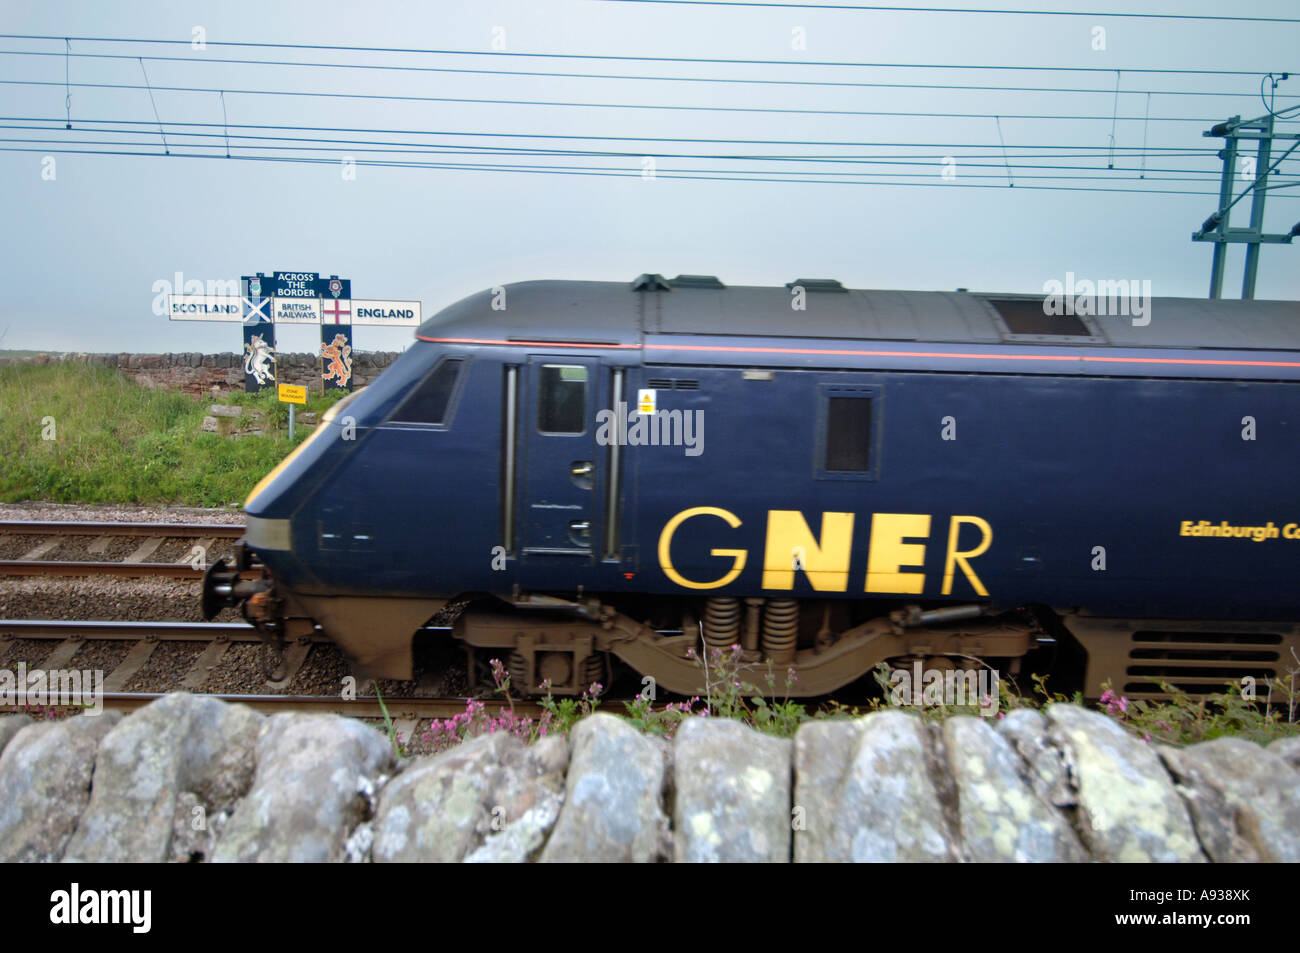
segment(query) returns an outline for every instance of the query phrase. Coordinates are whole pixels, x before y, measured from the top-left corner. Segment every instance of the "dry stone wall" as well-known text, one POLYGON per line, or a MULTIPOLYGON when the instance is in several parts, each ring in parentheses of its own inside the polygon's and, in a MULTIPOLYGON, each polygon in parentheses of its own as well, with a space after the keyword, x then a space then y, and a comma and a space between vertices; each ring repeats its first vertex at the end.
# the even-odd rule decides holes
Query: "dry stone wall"
POLYGON ((353 719, 322 714, 262 714, 208 697, 177 693, 126 717, 110 712, 39 724, 22 715, 0 716, 0 861, 702 862, 1073 861, 1300 861, 1300 737, 1262 746, 1230 737, 1179 749, 1144 743, 1099 713, 1061 703, 991 721, 959 716, 937 725, 898 710, 804 725, 792 741, 771 738, 733 721, 694 717, 670 741, 643 735, 622 718, 598 713, 578 723, 567 739, 551 735, 530 746, 503 732, 482 736, 441 754, 397 761, 384 734, 353 719))
MULTIPOLYGON (((30 363, 34 364, 77 363, 117 369, 145 387, 173 389, 201 396, 211 395, 213 388, 223 391, 244 389, 242 356, 232 352, 209 354, 194 352, 158 354, 90 354, 86 353, 44 354, 22 357, 0 357, 0 364, 30 363)), ((278 382, 319 388, 320 378, 319 356, 309 353, 277 353, 278 382)), ((353 352, 354 387, 365 386, 399 356, 400 352, 353 352)))

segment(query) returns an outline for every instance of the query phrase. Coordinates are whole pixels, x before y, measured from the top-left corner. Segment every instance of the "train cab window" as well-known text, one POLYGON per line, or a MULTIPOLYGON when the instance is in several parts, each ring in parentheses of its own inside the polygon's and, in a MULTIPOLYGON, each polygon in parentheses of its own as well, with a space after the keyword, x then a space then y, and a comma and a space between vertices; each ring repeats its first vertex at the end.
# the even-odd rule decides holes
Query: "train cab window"
POLYGON ((879 388, 872 386, 846 385, 822 385, 820 396, 822 402, 816 461, 817 477, 825 479, 873 480, 877 478, 877 432, 879 425, 879 388))
POLYGON ((538 429, 540 433, 555 434, 580 434, 585 431, 588 373, 587 368, 579 365, 548 365, 540 366, 538 393, 538 429))
POLYGON ((432 372, 424 379, 391 417, 389 422, 417 423, 443 425, 449 418, 449 407, 465 362, 461 359, 443 359, 432 372))

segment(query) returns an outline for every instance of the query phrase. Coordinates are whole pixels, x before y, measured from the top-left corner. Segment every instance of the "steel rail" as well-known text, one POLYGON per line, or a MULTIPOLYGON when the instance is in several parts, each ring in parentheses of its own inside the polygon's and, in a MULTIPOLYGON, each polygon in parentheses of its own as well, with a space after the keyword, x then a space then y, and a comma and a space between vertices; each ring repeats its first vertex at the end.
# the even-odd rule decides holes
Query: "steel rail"
MULTIPOLYGON (((152 638, 161 641, 194 641, 209 642, 223 639, 234 642, 255 642, 261 639, 252 625, 240 622, 122 621, 14 619, 0 619, 0 638, 43 639, 58 640, 73 639, 127 641, 152 638)), ((449 632, 452 626, 430 625, 417 630, 423 632, 449 632)), ((314 642, 331 642, 319 629, 307 638, 314 642)))
POLYGON ((8 535, 55 536, 101 536, 190 537, 209 537, 227 539, 237 539, 245 533, 245 524, 217 523, 167 523, 92 521, 56 521, 0 520, 0 534, 8 535))
POLYGON ((80 576, 155 577, 200 580, 204 573, 188 563, 126 563, 110 561, 92 561, 28 560, 19 559, 15 560, 0 560, 0 576, 80 576))
MULTIPOLYGON (((255 642, 260 640, 256 630, 248 623, 221 623, 158 621, 121 621, 0 619, 0 638, 41 639, 59 640, 72 639, 120 641, 151 639, 161 641, 192 641, 209 642, 223 639, 234 642, 255 642)), ((322 636, 313 636, 313 640, 328 641, 322 636)))

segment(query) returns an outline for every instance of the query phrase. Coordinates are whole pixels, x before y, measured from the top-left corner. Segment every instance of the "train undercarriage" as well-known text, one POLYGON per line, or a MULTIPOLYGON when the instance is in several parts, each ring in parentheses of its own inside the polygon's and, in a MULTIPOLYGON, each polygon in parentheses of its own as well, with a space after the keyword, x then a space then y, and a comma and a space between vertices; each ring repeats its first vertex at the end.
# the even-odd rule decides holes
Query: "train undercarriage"
MULTIPOLYGON (((465 605, 451 624, 451 635, 466 647, 471 660, 479 653, 503 659, 514 689, 521 694, 579 695, 596 682, 608 687, 620 662, 667 692, 695 696, 705 689, 705 667, 716 653, 725 653, 760 693, 766 685, 789 697, 823 697, 885 665, 906 670, 919 663, 927 670, 991 668, 1003 677, 1018 675, 1027 656, 1047 644, 1068 656, 1056 686, 1096 697, 1107 683, 1130 698, 1161 697, 1166 681, 1194 695, 1220 692, 1226 682, 1250 679, 1261 684, 1300 669, 1300 626, 1288 623, 1105 619, 1030 606, 996 614, 983 604, 928 606, 825 599, 564 595, 513 592, 509 594, 467 594, 455 600, 465 605)), ((342 596, 288 591, 241 554, 242 566, 213 565, 204 578, 203 605, 206 618, 235 604, 277 651, 320 630, 343 649, 358 674, 390 679, 411 679, 413 638, 451 599, 342 596)))

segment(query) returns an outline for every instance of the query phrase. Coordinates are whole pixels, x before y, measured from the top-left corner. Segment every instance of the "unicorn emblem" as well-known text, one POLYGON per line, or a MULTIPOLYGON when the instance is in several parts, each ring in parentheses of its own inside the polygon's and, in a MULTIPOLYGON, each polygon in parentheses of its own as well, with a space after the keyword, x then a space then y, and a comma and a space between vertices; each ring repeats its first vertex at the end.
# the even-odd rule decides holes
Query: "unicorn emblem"
POLYGON ((266 344, 263 336, 255 334, 251 336, 251 342, 244 344, 245 353, 244 366, 245 374, 254 378, 259 387, 263 386, 270 380, 275 379, 272 362, 273 358, 271 348, 266 344))
POLYGON ((350 381, 352 373, 350 356, 352 348, 347 342, 347 337, 340 333, 335 335, 333 341, 329 344, 321 344, 321 356, 329 362, 323 375, 323 381, 333 381, 338 388, 346 388, 350 381))

